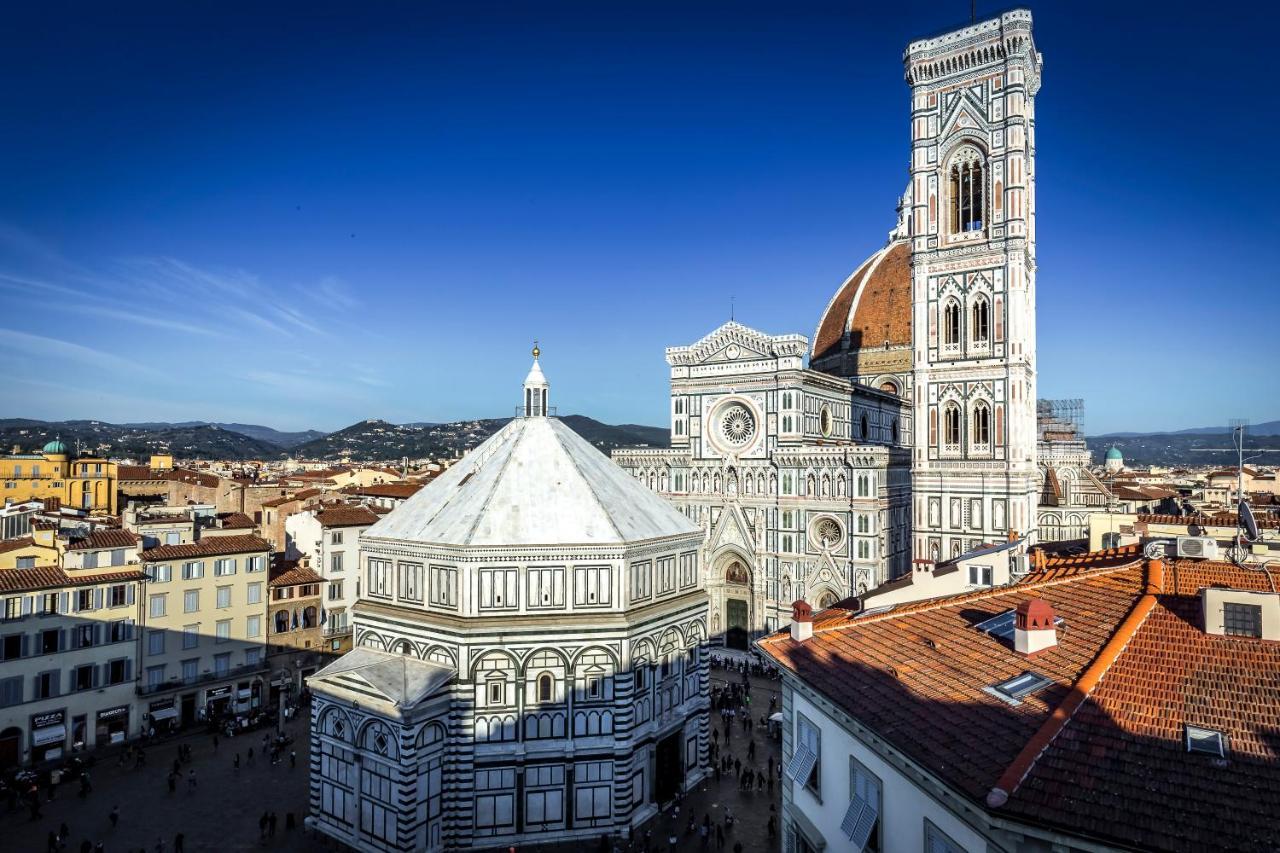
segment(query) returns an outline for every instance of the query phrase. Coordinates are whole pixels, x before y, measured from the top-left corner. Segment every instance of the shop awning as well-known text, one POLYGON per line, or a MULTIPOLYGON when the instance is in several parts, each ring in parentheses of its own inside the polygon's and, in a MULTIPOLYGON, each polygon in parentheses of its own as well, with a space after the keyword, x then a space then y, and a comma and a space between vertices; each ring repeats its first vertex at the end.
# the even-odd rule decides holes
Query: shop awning
POLYGON ((58 725, 49 727, 33 730, 33 743, 37 746, 41 746, 65 740, 66 736, 66 729, 65 725, 58 725))
POLYGON ((175 718, 178 716, 178 711, 176 707, 170 706, 170 707, 155 711, 151 713, 151 720, 161 720, 175 718))

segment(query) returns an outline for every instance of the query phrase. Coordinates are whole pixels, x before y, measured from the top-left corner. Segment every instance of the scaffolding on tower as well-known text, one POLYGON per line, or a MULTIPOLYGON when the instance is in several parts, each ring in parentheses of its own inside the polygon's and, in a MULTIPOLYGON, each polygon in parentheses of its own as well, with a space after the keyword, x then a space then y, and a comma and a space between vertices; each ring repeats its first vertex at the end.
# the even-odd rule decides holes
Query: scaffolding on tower
POLYGON ((1067 441, 1084 441, 1084 402, 1082 398, 1052 400, 1038 399, 1036 404, 1038 440, 1042 442, 1067 441))

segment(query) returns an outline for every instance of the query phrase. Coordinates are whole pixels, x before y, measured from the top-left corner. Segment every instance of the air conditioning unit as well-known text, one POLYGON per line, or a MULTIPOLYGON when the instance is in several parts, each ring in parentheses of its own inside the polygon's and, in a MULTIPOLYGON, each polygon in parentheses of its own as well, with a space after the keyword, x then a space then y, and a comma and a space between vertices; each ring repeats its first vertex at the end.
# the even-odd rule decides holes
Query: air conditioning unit
POLYGON ((1015 578, 1019 578, 1024 576, 1029 573, 1029 559, 1028 555, 1022 554, 1020 555, 1014 555, 1011 559, 1010 567, 1011 575, 1015 578))
POLYGON ((1210 537, 1194 537, 1186 536, 1177 538, 1177 556, 1182 557, 1200 559, 1218 559, 1218 544, 1216 540, 1210 537))

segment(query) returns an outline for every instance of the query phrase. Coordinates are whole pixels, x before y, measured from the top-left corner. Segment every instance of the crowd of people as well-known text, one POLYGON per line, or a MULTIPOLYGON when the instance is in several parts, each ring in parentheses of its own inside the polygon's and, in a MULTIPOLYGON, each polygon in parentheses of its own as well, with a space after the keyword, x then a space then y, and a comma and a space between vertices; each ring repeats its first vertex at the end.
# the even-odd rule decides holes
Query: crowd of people
MULTIPOLYGON (((209 734, 211 750, 200 750, 203 759, 199 762, 190 737, 174 745, 172 762, 163 771, 168 798, 179 796, 182 789, 187 797, 199 796, 198 779, 209 773, 206 769, 197 774, 197 764, 227 760, 235 774, 258 763, 275 766, 287 763, 291 771, 298 766, 298 756, 291 737, 283 733, 263 732, 259 738, 241 728, 231 730, 233 737, 228 738, 228 729, 214 723, 209 734)), ((16 770, 0 780, 0 801, 6 802, 9 814, 27 810, 30 822, 44 821, 44 808, 56 800, 68 785, 75 783, 79 799, 94 804, 102 795, 95 796, 91 771, 97 760, 94 755, 76 755, 62 763, 16 770)), ((122 820, 122 807, 113 801, 103 823, 100 813, 93 818, 94 805, 81 806, 72 817, 64 817, 46 836, 46 853, 105 853, 122 820), (82 817, 89 830, 74 832, 69 823, 78 823, 82 817)), ((126 774, 147 772, 147 757, 169 749, 153 736, 124 744, 114 757, 116 767, 126 774)), ((152 847, 124 847, 125 853, 184 853, 186 833, 179 831, 171 839, 157 836, 152 847)), ((279 819, 275 811, 267 810, 259 819, 259 838, 264 842, 275 836, 279 819)), ((284 830, 294 830, 300 823, 293 811, 284 814, 284 830)), ((298 706, 291 704, 289 718, 295 716, 298 706)), ((123 848, 113 845, 113 853, 123 848)))

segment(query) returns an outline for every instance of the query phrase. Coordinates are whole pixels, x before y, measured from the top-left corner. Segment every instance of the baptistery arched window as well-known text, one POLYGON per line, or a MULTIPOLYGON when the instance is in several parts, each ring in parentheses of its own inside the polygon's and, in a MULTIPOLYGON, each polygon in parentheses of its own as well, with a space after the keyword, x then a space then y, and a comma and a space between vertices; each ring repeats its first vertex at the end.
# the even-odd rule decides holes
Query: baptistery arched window
POLYGON ((984 227, 985 187, 983 157, 977 149, 966 145, 952 159, 949 172, 950 220, 952 233, 961 234, 981 231, 984 227))

